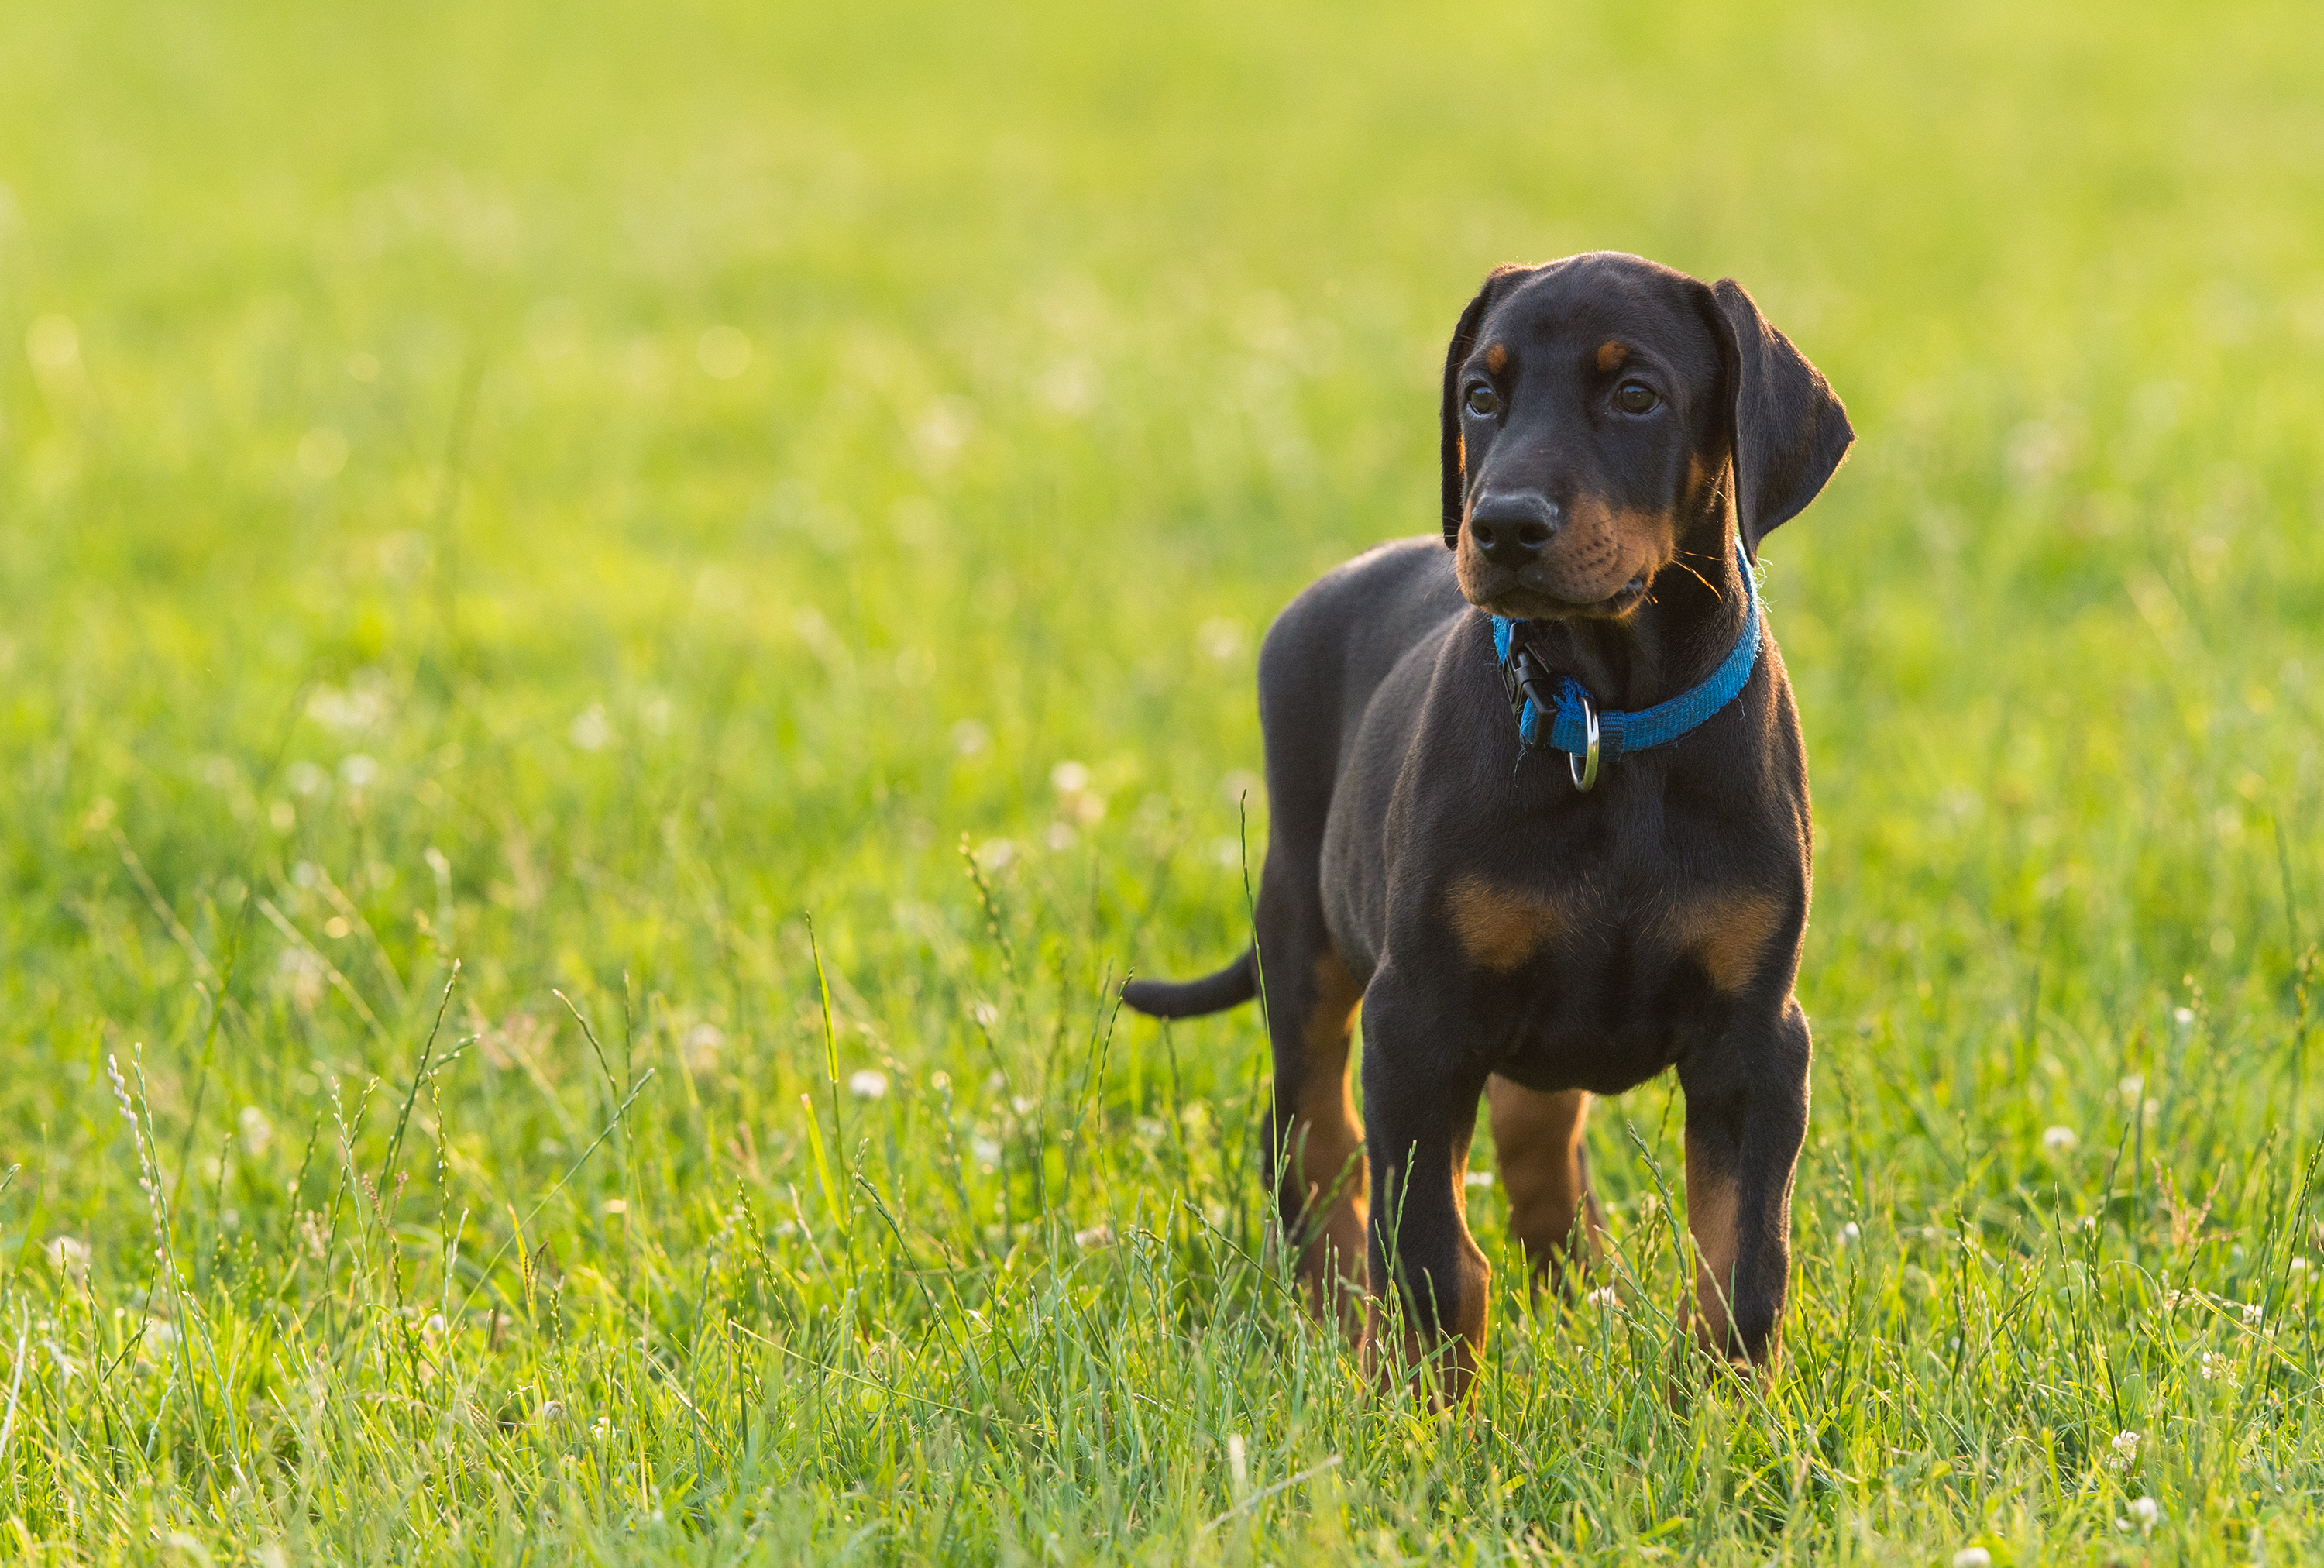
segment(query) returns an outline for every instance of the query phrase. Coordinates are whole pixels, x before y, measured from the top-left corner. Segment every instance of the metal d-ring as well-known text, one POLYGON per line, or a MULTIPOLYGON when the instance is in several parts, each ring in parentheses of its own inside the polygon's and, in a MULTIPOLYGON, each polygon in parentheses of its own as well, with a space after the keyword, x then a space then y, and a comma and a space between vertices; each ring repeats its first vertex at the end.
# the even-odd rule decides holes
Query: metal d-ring
POLYGON ((1580 758, 1568 752, 1569 774, 1578 792, 1586 793, 1593 789, 1598 778, 1600 754, 1600 728, 1598 710, 1586 694, 1580 694, 1579 697, 1586 735, 1585 751, 1580 758))

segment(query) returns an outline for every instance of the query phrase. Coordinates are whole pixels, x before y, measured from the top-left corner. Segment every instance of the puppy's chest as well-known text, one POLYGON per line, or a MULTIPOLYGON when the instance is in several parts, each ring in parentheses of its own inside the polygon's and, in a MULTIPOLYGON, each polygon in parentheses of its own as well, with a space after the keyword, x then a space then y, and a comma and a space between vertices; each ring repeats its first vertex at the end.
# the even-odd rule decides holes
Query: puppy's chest
POLYGON ((1707 982, 1713 993, 1730 995, 1744 989, 1783 934, 1784 903, 1775 892, 1738 881, 1680 878, 1657 871, 1605 867, 1573 878, 1511 877, 1488 870, 1469 871, 1451 880, 1443 893, 1445 925, 1468 965, 1489 977, 1525 978, 1597 993, 1605 979, 1618 975, 1627 989, 1662 990, 1677 974, 1707 982))

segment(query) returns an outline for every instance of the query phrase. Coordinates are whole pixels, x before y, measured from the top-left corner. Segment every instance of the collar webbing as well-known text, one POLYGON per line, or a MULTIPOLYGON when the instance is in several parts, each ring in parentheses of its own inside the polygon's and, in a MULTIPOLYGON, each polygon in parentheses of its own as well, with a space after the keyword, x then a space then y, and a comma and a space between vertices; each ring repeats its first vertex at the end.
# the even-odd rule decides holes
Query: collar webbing
MULTIPOLYGON (((1738 545, 1738 552, 1747 604, 1747 620, 1733 647, 1704 681, 1674 697, 1642 711, 1598 711, 1600 752, 1609 759, 1678 740, 1715 715, 1741 693, 1754 672, 1762 640, 1761 609, 1752 565, 1738 545)), ((1517 722, 1520 741, 1528 751, 1542 743, 1543 706, 1536 697, 1547 679, 1554 678, 1546 744, 1576 759, 1584 755, 1588 743, 1585 688, 1571 676, 1547 677, 1532 651, 1521 645, 1517 630, 1529 623, 1496 615, 1491 617, 1496 654, 1517 722)))

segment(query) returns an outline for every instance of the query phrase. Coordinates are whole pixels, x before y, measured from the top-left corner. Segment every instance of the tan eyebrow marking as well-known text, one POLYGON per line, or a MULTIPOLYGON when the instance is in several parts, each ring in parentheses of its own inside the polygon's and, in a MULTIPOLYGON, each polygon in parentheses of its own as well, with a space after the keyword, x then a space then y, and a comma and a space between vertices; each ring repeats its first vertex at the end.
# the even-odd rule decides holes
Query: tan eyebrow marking
POLYGON ((1629 347, 1618 340, 1609 339, 1601 345, 1597 351, 1596 364, 1600 373, 1611 373, 1629 355, 1629 347))
POLYGON ((1489 373, 1498 375, 1503 371, 1508 362, 1508 355, 1505 344, 1496 343, 1488 347, 1485 356, 1485 364, 1489 373))

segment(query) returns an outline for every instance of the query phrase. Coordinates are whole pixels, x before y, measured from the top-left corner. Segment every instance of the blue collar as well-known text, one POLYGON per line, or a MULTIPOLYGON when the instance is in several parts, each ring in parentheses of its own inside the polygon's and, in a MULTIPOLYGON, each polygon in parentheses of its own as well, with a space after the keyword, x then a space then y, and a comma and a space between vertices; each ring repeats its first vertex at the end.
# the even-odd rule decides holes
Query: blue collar
POLYGON ((1552 713, 1546 743, 1572 758, 1578 784, 1585 777, 1579 770, 1587 758, 1590 780, 1595 781, 1597 751, 1610 758, 1666 743, 1687 734, 1725 707, 1745 688, 1754 672, 1762 641, 1762 615, 1752 565, 1738 545, 1738 553, 1747 604, 1747 620, 1732 649, 1705 680, 1676 696, 1646 709, 1630 712, 1600 711, 1582 684, 1570 676, 1551 677, 1514 633, 1527 623, 1492 615, 1494 644, 1524 748, 1529 751, 1541 744, 1544 710, 1552 713))

